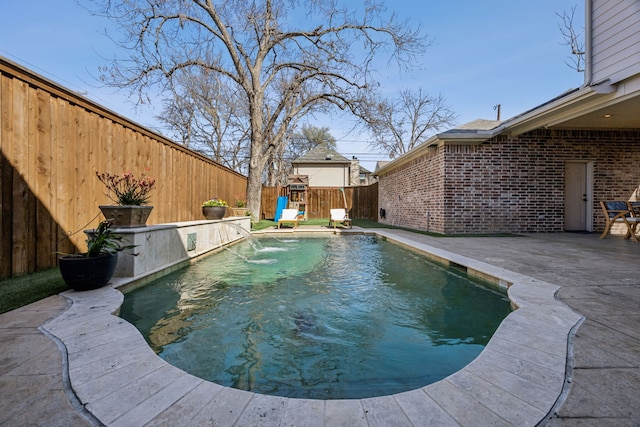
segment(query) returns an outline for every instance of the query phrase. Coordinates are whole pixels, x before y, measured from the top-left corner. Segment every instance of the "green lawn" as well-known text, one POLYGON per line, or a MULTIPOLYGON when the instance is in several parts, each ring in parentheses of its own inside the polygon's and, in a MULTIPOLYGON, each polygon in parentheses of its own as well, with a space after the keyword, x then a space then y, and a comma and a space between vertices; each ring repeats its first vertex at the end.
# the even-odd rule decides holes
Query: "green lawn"
MULTIPOLYGON (((353 225, 365 228, 392 228, 390 227, 373 221, 354 219, 353 221, 353 225)), ((299 226, 328 226, 329 222, 329 218, 318 218, 314 219, 310 219, 303 221, 299 221, 299 226)), ((252 231, 256 231, 263 230, 269 228, 273 228, 277 226, 276 222, 269 220, 263 220, 252 224, 252 231)))
POLYGON ((6 280, 0 281, 0 313, 2 313, 24 306, 42 299, 59 293, 69 289, 63 280, 61 276, 58 268, 52 268, 41 272, 23 275, 6 280))

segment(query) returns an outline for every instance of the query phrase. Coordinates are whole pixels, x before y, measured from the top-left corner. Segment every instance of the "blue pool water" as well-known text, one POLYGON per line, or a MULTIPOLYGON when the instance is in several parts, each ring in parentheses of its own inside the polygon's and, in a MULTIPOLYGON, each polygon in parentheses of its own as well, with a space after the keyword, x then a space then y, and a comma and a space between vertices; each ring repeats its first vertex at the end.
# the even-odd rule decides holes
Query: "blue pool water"
POLYGON ((396 393, 421 387, 439 380, 462 368, 479 354, 511 308, 506 296, 467 279, 464 272, 434 264, 419 254, 371 236, 333 236, 329 238, 314 238, 285 240, 261 239, 256 249, 247 241, 208 257, 191 266, 126 294, 120 315, 139 329, 157 354, 173 365, 204 379, 223 385, 265 394, 318 399, 361 398, 396 393))

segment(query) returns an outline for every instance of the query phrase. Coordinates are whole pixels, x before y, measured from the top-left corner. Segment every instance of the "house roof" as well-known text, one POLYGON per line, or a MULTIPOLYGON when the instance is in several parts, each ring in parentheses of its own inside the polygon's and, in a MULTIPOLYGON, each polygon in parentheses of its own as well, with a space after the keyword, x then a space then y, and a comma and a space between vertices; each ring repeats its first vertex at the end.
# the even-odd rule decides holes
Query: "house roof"
POLYGON ((470 131, 474 132, 478 130, 490 130, 494 129, 500 125, 503 121, 479 119, 475 120, 459 126, 451 130, 444 132, 466 131, 470 131))
POLYGON ((376 163, 375 172, 376 172, 390 162, 388 161, 377 161, 376 163))
POLYGON ((319 146, 310 151, 297 159, 292 161, 292 164, 317 164, 322 163, 345 164, 352 163, 349 159, 340 154, 336 151, 327 147, 319 146))

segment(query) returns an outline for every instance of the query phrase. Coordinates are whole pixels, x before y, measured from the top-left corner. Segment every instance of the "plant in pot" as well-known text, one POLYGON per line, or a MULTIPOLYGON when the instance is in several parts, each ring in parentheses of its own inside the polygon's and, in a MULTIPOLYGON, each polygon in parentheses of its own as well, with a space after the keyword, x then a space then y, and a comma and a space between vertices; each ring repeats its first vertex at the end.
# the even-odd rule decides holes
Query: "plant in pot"
POLYGON ((95 230, 84 231, 88 237, 86 241, 87 245, 87 252, 83 254, 67 254, 60 257, 59 264, 61 274, 65 282, 71 288, 78 291, 96 289, 107 284, 113 275, 116 267, 118 252, 135 247, 134 245, 123 245, 122 236, 112 233, 110 221, 102 221, 95 230))
POLYGON ((221 219, 225 216, 228 205, 227 202, 221 199, 215 197, 202 203, 202 212, 206 219, 213 220, 217 220, 221 219))
POLYGON ((232 215, 235 216, 246 216, 248 211, 244 194, 240 194, 235 196, 235 207, 232 208, 232 215))
POLYGON ((104 172, 96 172, 97 177, 108 189, 107 197, 108 197, 117 204, 114 206, 107 206, 103 205, 99 206, 105 218, 111 222, 114 227, 123 227, 128 228, 145 226, 147 220, 154 206, 148 206, 150 196, 149 195, 150 191, 155 187, 156 182, 154 178, 147 177, 144 173, 137 178, 130 172, 117 175, 104 172))

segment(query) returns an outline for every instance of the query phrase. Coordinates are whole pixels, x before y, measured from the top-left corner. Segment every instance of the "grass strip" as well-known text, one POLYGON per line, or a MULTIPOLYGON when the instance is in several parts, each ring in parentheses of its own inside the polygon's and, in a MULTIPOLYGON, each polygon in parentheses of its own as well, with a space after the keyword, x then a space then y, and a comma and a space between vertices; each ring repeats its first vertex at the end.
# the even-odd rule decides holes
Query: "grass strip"
POLYGON ((27 274, 0 281, 0 314, 32 303, 70 289, 61 277, 59 268, 52 268, 39 272, 27 274))

